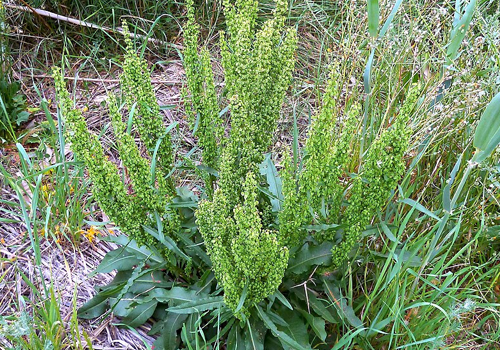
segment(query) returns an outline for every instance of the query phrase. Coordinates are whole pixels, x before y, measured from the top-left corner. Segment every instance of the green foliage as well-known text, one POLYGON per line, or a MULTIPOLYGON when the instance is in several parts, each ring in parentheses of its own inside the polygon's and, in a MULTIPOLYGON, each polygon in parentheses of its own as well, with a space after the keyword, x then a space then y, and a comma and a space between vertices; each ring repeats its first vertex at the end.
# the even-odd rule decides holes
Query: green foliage
MULTIPOLYGON (((306 226, 318 222, 328 225, 340 221, 344 229, 341 243, 332 249, 332 267, 339 267, 356 243, 373 216, 382 208, 390 194, 395 188, 405 170, 404 155, 408 148, 410 133, 407 123, 419 92, 418 88, 412 88, 405 102, 390 128, 382 132, 379 138, 374 141, 363 160, 362 169, 351 185, 349 202, 344 211, 341 205, 345 189, 340 181, 346 172, 360 109, 356 106, 351 106, 347 112, 342 128, 338 127, 337 117, 339 110, 335 102, 339 94, 337 83, 339 77, 338 68, 334 66, 324 98, 324 103, 320 113, 312 121, 306 143, 303 162, 300 171, 295 170, 289 155, 285 154, 283 178, 283 188, 284 198, 283 209, 279 215, 281 240, 294 245, 300 244, 306 236, 306 226)), ((314 238, 320 242, 335 240, 335 230, 322 230, 319 226, 314 238)))
MULTIPOLYGON (((86 332, 79 330, 78 320, 76 318, 76 306, 71 313, 72 319, 68 325, 69 329, 67 329, 64 323, 60 308, 60 300, 58 300, 52 287, 45 291, 48 294, 43 297, 38 291, 34 294, 37 296, 36 301, 33 305, 33 316, 24 310, 18 315, 4 316, 0 316, 0 342, 2 349, 11 350, 62 350, 70 348, 76 350, 93 349, 90 339, 86 332), (4 340, 8 341, 7 345, 4 340)), ((76 296, 74 296, 73 302, 76 303, 76 296)), ((30 287, 35 288, 32 284, 30 287)))
POLYGON ((285 93, 289 86, 291 74, 294 64, 294 54, 297 44, 296 29, 283 27, 288 6, 286 1, 278 0, 274 12, 274 17, 263 24, 261 30, 255 31, 258 1, 252 0, 240 0, 233 5, 228 1, 224 2, 227 29, 227 33, 221 33, 221 45, 222 63, 225 74, 226 87, 230 101, 231 121, 231 129, 230 142, 237 149, 239 164, 232 169, 243 179, 249 171, 255 171, 254 164, 259 164, 263 159, 263 155, 267 150, 272 139, 285 93), (284 31, 284 37, 280 34, 284 31))
POLYGON ((274 292, 280 284, 288 261, 288 250, 277 241, 277 232, 264 229, 262 224, 257 205, 257 183, 253 173, 249 173, 244 185, 243 194, 244 200, 234 208, 233 216, 229 212, 227 199, 220 189, 216 191, 213 202, 202 202, 196 216, 207 247, 207 251, 213 262, 213 269, 218 279, 224 288, 226 304, 240 316, 239 309, 243 313, 251 306, 274 292), (244 298, 244 304, 240 305, 240 298, 244 298), (211 227, 211 231, 205 229, 211 227))
POLYGON ((27 110, 27 105, 25 96, 20 91, 20 84, 17 82, 9 82, 7 77, 0 72, 0 138, 9 139, 14 139, 15 135, 14 131, 22 123, 28 120, 30 114, 27 110))
POLYGON ((167 207, 172 194, 171 185, 165 176, 164 170, 170 171, 172 156, 170 140, 162 124, 149 76, 145 77, 147 66, 144 60, 139 59, 132 51, 132 44, 128 41, 128 50, 125 61, 122 79, 128 104, 138 106, 139 117, 134 119, 144 144, 148 147, 147 158, 142 156, 132 136, 128 134, 114 96, 109 96, 109 110, 117 142, 119 152, 130 181, 126 186, 115 164, 108 160, 96 135, 89 132, 81 111, 74 109, 59 68, 54 70, 54 76, 61 111, 65 121, 67 137, 77 158, 85 163, 90 177, 93 183, 93 194, 103 210, 121 229, 142 244, 154 245, 159 241, 145 231, 144 227, 150 222, 150 216, 155 213, 166 219, 166 232, 171 233, 177 225, 177 214, 167 207), (163 156, 155 170, 150 167, 150 154, 154 151, 159 157, 163 156))
MULTIPOLYGON (((155 347, 169 349, 214 348, 224 343, 228 349, 311 349, 440 347, 460 336, 481 340, 490 322, 498 322, 497 299, 490 289, 498 283, 497 248, 498 227, 486 224, 497 211, 497 193, 486 185, 498 186, 498 169, 480 168, 472 161, 463 172, 461 159, 470 159, 471 126, 450 129, 456 133, 445 145, 450 120, 436 112, 431 92, 422 94, 422 107, 413 112, 421 88, 408 88, 420 73, 386 65, 386 59, 378 59, 379 47, 394 29, 388 24, 402 25, 392 11, 382 28, 379 39, 363 55, 369 56, 363 124, 356 97, 342 94, 347 74, 361 75, 362 65, 350 72, 334 66, 319 114, 313 116, 301 158, 297 131, 294 143, 294 159, 285 151, 283 169, 278 173, 270 155, 265 157, 279 110, 273 84, 266 85, 267 74, 251 74, 260 64, 254 60, 266 47, 279 51, 286 39, 257 46, 267 23, 258 31, 255 2, 236 1, 236 5, 226 4, 227 36, 223 36, 222 48, 229 106, 217 113, 225 98, 216 99, 208 50, 197 51, 198 31, 191 12, 186 34, 184 60, 191 94, 186 106, 203 152, 203 165, 208 165, 211 177, 205 177, 207 199, 200 200, 186 188, 178 188, 175 194, 150 201, 153 208, 166 204, 180 211, 178 228, 165 236, 161 217, 142 226, 157 241, 147 247, 125 237, 108 238, 122 247, 107 254, 96 272, 118 271, 111 285, 99 287, 97 296, 80 309, 80 317, 93 318, 111 311, 133 328, 153 318, 156 322, 150 334, 160 334, 155 347), (346 272, 339 268, 362 235, 370 237, 346 272), (222 140, 221 115, 230 110, 229 138, 222 140), (478 325, 473 310, 478 304, 487 315, 478 325), (398 201, 385 202, 399 184, 398 201), (466 183, 474 172, 478 183, 466 183), (407 168, 404 155, 414 157, 407 168), (409 145, 410 130, 418 128, 409 145), (460 130, 468 135, 456 142, 460 130), (428 130, 440 123, 438 131, 428 130)), ((142 191, 144 199, 163 190, 156 179, 156 189, 147 186, 148 163, 141 160, 119 115, 117 105, 112 104, 112 121, 121 155, 127 154, 130 182, 134 191, 142 191)), ((476 130, 478 149, 496 148, 495 98, 476 130)), ((387 16, 385 7, 371 13, 372 28, 378 29, 378 19, 387 16)), ((271 80, 283 70, 267 69, 271 80)), ((445 60, 446 50, 441 49, 439 68, 445 60)), ((412 43, 409 57, 420 48, 412 43)), ((354 24, 353 37, 359 37, 359 28, 354 24)), ((407 5, 398 0, 393 10, 407 5)), ((457 68, 464 53, 454 58, 457 68)), ((487 335, 497 340, 498 330, 487 335)), ((132 111, 137 99, 127 104, 132 111)), ((354 6, 350 18, 358 17, 354 6)), ((346 65, 360 63, 349 60, 346 65)))
POLYGON ((28 120, 29 114, 27 110, 27 105, 25 96, 20 91, 20 83, 15 81, 11 81, 11 59, 9 49, 8 36, 9 30, 5 15, 5 8, 0 0, 0 138, 11 140, 15 140, 15 131, 20 124, 28 120))
POLYGON ((300 172, 295 170, 287 151, 285 156, 283 176, 284 210, 279 214, 280 226, 280 235, 284 241, 292 245, 300 244, 305 237, 306 233, 303 226, 312 223, 317 215, 322 216, 327 224, 337 221, 344 189, 338 180, 345 172, 351 149, 351 142, 354 137, 360 111, 359 107, 353 105, 348 111, 345 119, 342 123, 338 118, 339 113, 336 101, 339 95, 338 86, 339 75, 338 66, 334 66, 327 86, 321 111, 312 121, 305 147, 302 168, 300 172), (344 127, 338 127, 339 123, 344 127))
POLYGON ((183 61, 186 72, 187 81, 187 85, 191 94, 190 96, 185 96, 185 110, 190 117, 193 129, 199 130, 198 135, 198 143, 202 151, 203 164, 211 168, 216 169, 218 164, 218 158, 220 154, 220 147, 224 131, 222 121, 219 115, 219 109, 210 59, 210 55, 206 47, 198 51, 198 40, 199 26, 195 23, 193 1, 188 1, 188 21, 184 30, 184 37, 185 49, 183 53, 183 61))
POLYGON ((483 113, 475 131, 473 144, 477 151, 473 160, 479 162, 484 160, 491 155, 491 154, 500 142, 500 93, 498 93, 490 102, 483 113))
POLYGON ((192 115, 198 114, 198 132, 204 160, 208 166, 218 166, 219 174, 218 188, 212 199, 202 202, 197 213, 197 222, 213 264, 215 275, 225 291, 225 302, 240 317, 246 313, 248 308, 272 293, 280 284, 288 258, 287 248, 279 242, 277 232, 266 228, 263 218, 264 214, 259 204, 257 188, 259 182, 258 166, 263 160, 263 154, 269 147, 286 91, 289 85, 294 62, 294 53, 297 40, 295 30, 284 25, 287 2, 278 1, 274 10, 274 17, 264 23, 260 29, 256 29, 257 9, 258 1, 242 0, 233 4, 228 1, 224 3, 224 12, 226 17, 227 33, 221 33, 221 50, 231 117, 230 137, 226 140, 218 164, 215 149, 222 134, 208 52, 205 48, 199 55, 197 49, 197 27, 194 23, 192 3, 188 4, 188 23, 185 31, 187 47, 184 62, 188 79, 188 86, 191 92, 192 115))
POLYGON ((411 132, 407 125, 410 116, 420 91, 418 87, 413 87, 410 91, 393 124, 388 130, 383 131, 379 138, 375 140, 369 149, 363 164, 363 169, 353 183, 349 203, 344 216, 345 227, 342 241, 339 246, 335 246, 332 250, 332 263, 337 267, 344 261, 350 251, 358 241, 362 231, 366 228, 371 219, 384 205, 391 192, 395 189, 405 170, 404 156, 408 149, 411 132))
MULTIPOLYGON (((137 55, 129 34, 127 23, 123 23, 126 51, 123 66, 123 73, 121 76, 122 91, 125 96, 125 102, 130 112, 137 111, 133 119, 133 124, 137 127, 141 141, 144 143, 151 155, 156 154, 156 158, 152 160, 157 163, 157 171, 161 171, 168 175, 173 166, 174 158, 170 136, 165 129, 151 81, 150 75, 146 60, 137 55)), ((164 181, 164 177, 159 174, 158 178, 164 181)))

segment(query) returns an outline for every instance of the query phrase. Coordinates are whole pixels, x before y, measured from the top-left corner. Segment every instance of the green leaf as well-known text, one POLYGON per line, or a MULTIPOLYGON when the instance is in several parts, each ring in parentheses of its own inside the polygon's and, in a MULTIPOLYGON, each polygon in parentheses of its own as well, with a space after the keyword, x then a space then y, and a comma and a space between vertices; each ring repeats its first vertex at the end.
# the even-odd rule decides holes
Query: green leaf
POLYGON ((390 24, 391 24, 393 19, 399 8, 402 3, 403 0, 397 0, 394 6, 380 31, 379 36, 382 37, 383 37, 389 28, 390 24))
POLYGON ((298 253, 294 257, 290 259, 287 271, 296 274, 300 274, 306 272, 310 272, 313 266, 326 265, 331 262, 331 250, 334 244, 330 242, 325 242, 321 244, 316 246, 312 246, 308 243, 304 244, 298 253))
POLYGON ((148 291, 152 289, 154 290, 164 288, 170 289, 174 283, 169 281, 165 281, 163 272, 158 270, 151 273, 143 275, 134 280, 134 284, 130 287, 129 291, 136 294, 141 294, 148 291))
POLYGON ((365 67, 363 75, 364 89, 366 94, 370 95, 371 93, 371 74, 373 63, 374 56, 375 52, 375 48, 373 48, 370 54, 369 58, 365 67))
POLYGON ((285 344, 295 350, 310 350, 310 347, 305 347, 300 344, 283 331, 278 330, 277 326, 276 326, 262 309, 261 307, 257 305, 256 308, 259 316, 266 326, 273 334, 276 337, 285 345, 285 344))
POLYGON ((230 331, 228 335, 227 342, 226 347, 227 345, 227 350, 247 350, 246 345, 242 336, 240 327, 236 326, 233 326, 230 331))
POLYGON ((17 114, 16 123, 18 126, 22 123, 27 121, 29 117, 30 113, 26 111, 22 111, 17 114))
POLYGON ((123 248, 118 248, 118 249, 108 252, 103 259, 96 269, 90 274, 92 276, 98 273, 108 273, 114 270, 121 271, 130 270, 141 261, 136 255, 128 251, 123 248))
POLYGON ((326 325, 325 320, 319 317, 316 317, 309 313, 303 310, 300 310, 300 311, 302 315, 307 321, 310 326, 317 336, 323 341, 325 341, 327 334, 325 328, 326 325))
POLYGON ((337 310, 340 317, 352 326, 360 329, 363 325, 361 320, 356 316, 354 311, 351 306, 347 304, 346 298, 341 296, 339 288, 332 285, 328 282, 324 280, 325 290, 330 300, 337 310))
POLYGON ((179 329, 181 329, 184 323, 188 316, 188 315, 184 314, 168 313, 166 318, 165 318, 162 336, 163 338, 163 344, 164 350, 177 350, 177 333, 179 329))
POLYGON ((474 161, 481 162, 491 154, 500 142, 500 92, 489 103, 484 111, 476 128, 473 143, 474 147, 479 151, 474 157, 474 161))
MULTIPOLYGON (((471 0, 465 10, 463 16, 453 23, 453 28, 450 34, 450 42, 447 47, 446 56, 448 66, 452 65, 453 61, 457 58, 459 49, 468 29, 473 16, 474 11, 476 6, 476 0, 471 0)), ((460 10, 459 8, 456 8, 456 16, 459 16, 460 10)), ((461 0, 457 0, 457 5, 461 4, 461 0)))
POLYGON ((86 303, 80 308, 78 309, 77 314, 78 317, 84 319, 91 319, 96 318, 100 316, 105 313, 109 306, 108 303, 108 297, 100 293, 98 293, 90 300, 86 303))
POLYGON ((305 302, 320 316, 328 322, 333 324, 338 322, 334 316, 331 304, 329 301, 317 297, 312 293, 305 294, 307 290, 305 290, 302 288, 293 288, 292 290, 295 295, 299 298, 305 302))
POLYGON ((453 183, 457 173, 460 167, 462 158, 462 155, 460 155, 450 175, 450 177, 446 185, 443 190, 443 206, 444 210, 451 214, 452 207, 451 209, 451 186, 453 183))
POLYGON ((370 37, 371 36, 376 37, 378 32, 379 18, 379 4, 378 0, 367 0, 368 23, 370 37))
MULTIPOLYGON (((281 330, 292 338, 296 342, 304 347, 307 347, 309 343, 309 337, 306 324, 297 312, 286 309, 281 309, 280 314, 287 322, 287 327, 279 326, 276 327, 281 330)), ((291 347, 287 344, 282 342, 285 350, 293 350, 296 348, 291 347)))
POLYGON ((198 296, 196 291, 180 287, 173 287, 173 288, 169 290, 167 295, 169 299, 174 302, 173 303, 174 305, 178 305, 184 303, 195 300, 198 296))
POLYGON ((235 308, 234 312, 236 315, 242 308, 246 299, 247 294, 248 290, 248 284, 249 283, 245 284, 244 288, 240 297, 240 299, 236 309, 235 308))
POLYGON ((216 297, 211 297, 203 298, 178 305, 179 306, 170 307, 167 311, 172 313, 189 314, 201 312, 208 310, 211 310, 216 308, 220 308, 223 304, 223 296, 218 296, 216 297))
POLYGON ((148 233, 158 240, 163 244, 171 251, 173 252, 180 257, 186 260, 190 260, 192 259, 188 256, 178 248, 177 244, 169 237, 159 233, 158 231, 151 228, 147 226, 143 225, 143 227, 147 233, 148 233))
POLYGON ((201 248, 199 244, 197 244, 190 239, 185 233, 181 233, 177 235, 177 236, 181 242, 185 244, 184 250, 189 253, 192 252, 191 256, 197 255, 209 268, 213 265, 209 257, 206 253, 204 249, 201 248))
POLYGON ((158 151, 163 140, 167 135, 170 131, 178 125, 178 122, 174 122, 168 126, 165 130, 163 136, 159 137, 156 143, 152 158, 151 159, 151 166, 150 170, 151 174, 151 181, 153 184, 156 178, 156 163, 158 158, 157 155, 158 151))
POLYGON ((136 328, 141 325, 145 323, 153 314, 158 303, 156 300, 151 300, 151 301, 144 303, 136 305, 128 315, 128 316, 123 319, 122 322, 132 327, 136 328))
POLYGON ((387 237, 387 238, 393 242, 397 243, 398 241, 397 239, 384 221, 383 220, 380 224, 380 226, 387 237))
POLYGON ((264 350, 264 341, 267 329, 264 324, 257 319, 257 321, 253 318, 251 323, 247 318, 247 323, 248 331, 245 335, 245 339, 246 349, 251 350, 264 350))
POLYGON ((289 301, 286 298, 279 290, 275 290, 277 291, 274 294, 274 295, 277 299, 281 301, 282 304, 288 308, 288 309, 293 310, 293 308, 289 301))
POLYGON ((278 172, 271 158, 271 153, 267 153, 265 159, 260 166, 260 171, 262 175, 266 175, 267 182, 269 186, 269 191, 274 196, 270 198, 272 206, 272 210, 275 212, 279 212, 281 209, 281 205, 280 203, 284 200, 282 192, 282 181, 278 174, 278 172))
POLYGON ((413 207, 424 214, 438 221, 441 221, 441 218, 440 218, 432 212, 416 201, 409 198, 405 198, 398 201, 409 205, 413 207))
POLYGON ((116 236, 111 235, 106 237, 103 237, 103 241, 104 240, 115 243, 122 246, 128 251, 134 254, 134 255, 142 260, 147 258, 154 262, 161 263, 165 260, 159 255, 157 253, 150 250, 145 246, 139 247, 135 240, 130 240, 130 238, 124 235, 116 236))
POLYGON ((113 314, 119 317, 126 317, 133 310, 129 307, 134 303, 133 299, 136 295, 132 293, 127 293, 119 300, 118 300, 114 298, 110 298, 110 303, 114 305, 113 314))

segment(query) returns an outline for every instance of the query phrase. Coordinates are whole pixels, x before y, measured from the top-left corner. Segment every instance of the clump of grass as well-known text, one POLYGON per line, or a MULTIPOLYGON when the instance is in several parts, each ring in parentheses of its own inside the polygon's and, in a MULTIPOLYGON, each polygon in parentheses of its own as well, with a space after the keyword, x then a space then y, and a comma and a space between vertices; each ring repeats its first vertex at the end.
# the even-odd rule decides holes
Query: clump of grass
POLYGON ((88 349, 93 350, 92 343, 86 332, 79 329, 79 323, 76 316, 76 294, 74 297, 74 303, 70 321, 67 325, 62 318, 60 310, 60 302, 51 286, 43 296, 32 284, 31 286, 35 292, 36 300, 30 305, 20 305, 21 310, 18 315, 0 316, 0 342, 5 348, 11 350, 44 350, 48 349, 57 350, 73 349, 78 350, 88 349), (28 307, 32 312, 27 311, 28 307))

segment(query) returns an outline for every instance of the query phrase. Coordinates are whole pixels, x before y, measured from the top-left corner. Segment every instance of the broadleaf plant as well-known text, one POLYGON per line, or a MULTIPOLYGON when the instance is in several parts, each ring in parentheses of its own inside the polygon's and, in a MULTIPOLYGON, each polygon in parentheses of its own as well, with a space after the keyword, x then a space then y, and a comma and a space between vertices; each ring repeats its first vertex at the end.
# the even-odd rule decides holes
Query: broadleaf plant
POLYGON ((286 92, 290 84, 297 41, 295 29, 285 27, 285 16, 288 6, 286 1, 278 0, 272 17, 257 30, 258 0, 238 0, 233 4, 229 1, 224 2, 227 32, 221 33, 221 51, 226 87, 228 93, 231 128, 217 165, 214 160, 216 154, 210 150, 218 141, 211 125, 217 125, 213 81, 209 64, 208 52, 205 48, 198 54, 192 3, 188 4, 189 21, 186 28, 186 40, 185 63, 192 103, 200 119, 199 139, 209 146, 203 150, 203 160, 209 166, 217 166, 219 177, 213 198, 201 202, 196 214, 200 232, 204 239, 207 250, 213 263, 213 270, 224 291, 226 304, 241 318, 247 311, 248 307, 273 293, 281 282, 288 260, 288 249, 279 239, 277 230, 268 228, 261 213, 271 208, 261 206, 258 199, 259 165, 264 159, 264 154, 269 148, 286 92), (246 291, 245 300, 236 313, 243 291, 246 291), (206 88, 204 95, 199 94, 201 84, 206 88), (214 123, 207 126, 206 119, 214 123))
POLYGON ((122 247, 108 253, 96 272, 118 271, 111 284, 98 288, 96 296, 79 310, 80 317, 91 318, 112 312, 133 328, 154 318, 151 334, 160 334, 154 346, 166 349, 205 347, 224 341, 232 348, 285 349, 311 349, 334 344, 327 336, 328 325, 348 319, 355 328, 363 326, 352 310, 343 300, 339 309, 330 301, 332 275, 317 273, 339 271, 362 232, 386 202, 402 174, 410 130, 407 125, 419 91, 417 87, 411 88, 402 107, 358 162, 352 162, 352 154, 359 140, 357 131, 361 109, 356 102, 345 105, 340 99, 340 72, 334 64, 319 113, 312 119, 304 149, 296 148, 293 162, 286 148, 281 167, 274 164, 269 150, 285 96, 291 81, 297 39, 295 29, 285 26, 286 1, 277 1, 273 17, 259 26, 257 22, 257 0, 224 1, 227 30, 220 36, 226 95, 220 95, 215 86, 208 48, 198 49, 199 36, 192 3, 188 1, 188 21, 184 30, 186 47, 183 56, 187 80, 184 105, 201 149, 201 164, 191 169, 205 182, 201 200, 185 187, 176 188, 171 176, 174 156, 171 152, 170 139, 162 123, 145 62, 134 52, 132 42, 128 38, 122 81, 125 104, 121 107, 116 96, 109 97, 109 111, 119 154, 127 171, 120 174, 115 164, 107 160, 97 137, 88 131, 81 113, 74 109, 59 71, 56 75, 56 84, 70 142, 77 158, 83 160, 94 183, 94 195, 105 213, 128 235, 106 238, 122 247), (123 108, 133 113, 134 128, 128 129, 122 118, 123 108), (130 132, 137 133, 146 150, 140 153, 130 132), (304 284, 314 278, 321 280, 316 284, 304 284))

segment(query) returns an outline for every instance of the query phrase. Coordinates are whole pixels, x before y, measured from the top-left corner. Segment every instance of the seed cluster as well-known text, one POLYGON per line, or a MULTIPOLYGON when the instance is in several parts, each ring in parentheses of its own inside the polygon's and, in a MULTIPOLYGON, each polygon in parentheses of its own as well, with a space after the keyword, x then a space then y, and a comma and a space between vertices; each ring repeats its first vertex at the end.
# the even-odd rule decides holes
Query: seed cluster
POLYGON ((127 125, 123 122, 115 96, 111 94, 108 99, 109 111, 120 157, 124 166, 123 177, 115 164, 108 160, 96 135, 90 132, 80 110, 74 108, 59 68, 54 68, 53 74, 61 112, 64 119, 67 138, 77 159, 82 160, 85 164, 93 184, 93 194, 104 212, 125 232, 141 245, 146 244, 152 246, 160 245, 155 238, 147 233, 143 226, 148 224, 152 215, 156 213, 166 220, 163 225, 165 234, 170 235, 178 226, 177 214, 167 207, 172 195, 172 188, 165 175, 165 170, 169 170, 173 159, 170 142, 159 114, 159 108, 154 95, 149 76, 142 75, 148 72, 146 62, 138 57, 133 50, 131 42, 127 40, 127 51, 122 79, 129 108, 134 104, 139 106, 140 118, 134 118, 142 140, 148 149, 144 158, 130 133, 126 133, 127 125), (157 151, 159 165, 152 171, 150 154, 154 151, 159 138, 164 138, 157 151))
MULTIPOLYGON (((341 206, 346 188, 340 180, 345 177, 361 111, 360 106, 354 105, 347 109, 345 121, 338 121, 340 109, 336 102, 340 93, 337 84, 340 74, 335 64, 331 74, 320 113, 312 120, 306 143, 302 166, 297 170, 297 164, 292 164, 288 151, 284 154, 284 168, 281 174, 283 185, 283 209, 279 214, 279 232, 280 242, 290 247, 302 243, 306 235, 305 227, 317 222, 329 224, 339 223, 344 228, 341 242, 332 249, 332 267, 338 267, 347 257, 373 216, 385 203, 391 192, 400 180, 405 168, 403 157, 408 148, 410 133, 407 123, 416 101, 419 91, 417 87, 412 88, 392 126, 383 132, 379 138, 373 142, 368 151, 359 174, 352 183, 347 207, 341 206)), ((315 238, 318 242, 335 240, 337 231, 333 230, 324 230, 316 233, 315 238)))
MULTIPOLYGON (((298 172, 292 164, 289 155, 285 155, 283 178, 283 192, 284 198, 283 209, 279 215, 281 239, 291 245, 296 245, 301 243, 305 237, 306 233, 302 226, 312 223, 316 216, 320 216, 330 223, 335 222, 338 218, 343 192, 343 188, 338 179, 344 174, 346 165, 349 160, 349 155, 351 143, 354 137, 360 111, 359 106, 355 105, 349 108, 346 119, 342 123, 338 118, 339 113, 336 101, 340 93, 338 85, 340 74, 338 66, 334 65, 331 72, 320 113, 312 119, 305 146, 302 169, 298 172)), ((328 239, 333 237, 322 237, 321 240, 328 239)))
POLYGON ((343 241, 332 249, 332 258, 333 266, 338 267, 347 257, 375 213, 383 207, 392 190, 396 187, 405 170, 404 155, 409 146, 409 138, 412 130, 407 126, 408 120, 415 105, 420 89, 415 86, 410 91, 391 128, 387 129, 373 143, 369 149, 360 174, 354 181, 348 206, 343 219, 344 226, 343 241))
MULTIPOLYGON (((157 168, 161 169, 165 174, 169 174, 172 168, 174 160, 170 135, 166 130, 161 117, 160 110, 151 82, 151 78, 146 59, 138 57, 129 34, 127 23, 123 22, 123 29, 126 46, 126 51, 123 64, 123 73, 121 76, 121 83, 122 91, 125 96, 125 101, 129 111, 135 107, 135 113, 133 119, 133 125, 137 127, 139 134, 141 140, 147 148, 148 152, 153 155, 156 148, 158 147, 156 155, 157 168)), ((174 189, 170 180, 168 180, 172 191, 173 195, 174 189)))
MULTIPOLYGON (((196 134, 198 137, 198 144, 202 151, 202 155, 203 163, 210 168, 217 169, 218 161, 220 154, 220 145, 223 140, 224 130, 222 120, 219 114, 219 109, 213 74, 210 59, 210 55, 207 48, 198 49, 199 26, 195 21, 193 0, 188 0, 188 21, 184 30, 184 43, 186 48, 183 53, 183 61, 186 73, 188 90, 191 94, 188 96, 187 91, 184 90, 185 109, 190 119, 193 129, 196 129, 196 134)), ((207 190, 212 190, 210 185, 207 190)))
POLYGON ((288 262, 288 249, 280 244, 277 239, 277 231, 263 229, 257 198, 257 181, 254 174, 250 171, 243 185, 243 201, 235 207, 231 214, 229 202, 220 188, 215 191, 214 200, 201 202, 198 212, 198 222, 213 264, 213 269, 219 282, 224 287, 225 301, 228 306, 235 311, 243 295, 245 299, 241 310, 237 312, 236 316, 241 317, 246 314, 249 307, 273 293, 280 284, 288 262))
MULTIPOLYGON (((277 0, 273 18, 265 22, 260 29, 256 29, 258 0, 236 0, 235 4, 225 0, 224 4, 227 32, 221 34, 221 51, 231 118, 231 128, 229 138, 225 140, 218 167, 219 174, 218 187, 212 199, 201 202, 197 214, 197 222, 213 264, 213 269, 219 282, 224 287, 226 304, 240 317, 248 312, 248 308, 274 292, 281 282, 288 260, 288 249, 278 240, 278 231, 265 229, 267 221, 265 211, 258 199, 259 167, 272 139, 286 91, 289 85, 294 64, 294 54, 297 44, 296 31, 291 28, 285 29, 285 15, 288 4, 283 0, 277 0), (237 310, 242 295, 245 299, 241 309, 237 310)), ((190 67, 186 72, 188 76, 193 73, 190 67)), ((194 41, 194 34, 189 38, 194 41)))

